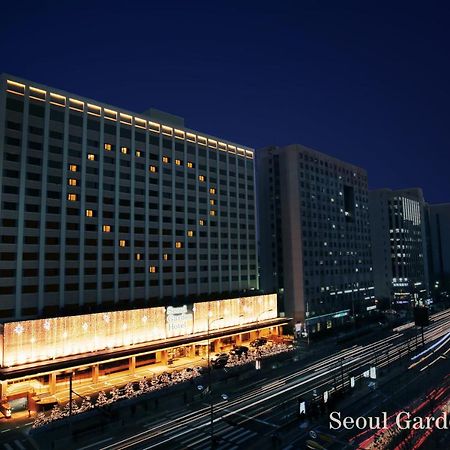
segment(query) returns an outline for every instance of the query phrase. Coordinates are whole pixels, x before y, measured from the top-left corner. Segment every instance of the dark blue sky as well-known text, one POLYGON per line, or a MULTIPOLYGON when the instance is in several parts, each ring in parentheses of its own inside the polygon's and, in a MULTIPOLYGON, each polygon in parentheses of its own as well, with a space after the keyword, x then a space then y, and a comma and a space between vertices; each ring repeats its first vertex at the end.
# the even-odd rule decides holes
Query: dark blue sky
POLYGON ((138 112, 151 106, 185 117, 186 126, 257 148, 271 144, 301 143, 368 169, 370 187, 422 187, 429 202, 450 201, 450 14, 445 2, 369 1, 207 1, 89 1, 61 1, 9 2, 2 5, 0 16, 0 72, 7 72, 138 112))

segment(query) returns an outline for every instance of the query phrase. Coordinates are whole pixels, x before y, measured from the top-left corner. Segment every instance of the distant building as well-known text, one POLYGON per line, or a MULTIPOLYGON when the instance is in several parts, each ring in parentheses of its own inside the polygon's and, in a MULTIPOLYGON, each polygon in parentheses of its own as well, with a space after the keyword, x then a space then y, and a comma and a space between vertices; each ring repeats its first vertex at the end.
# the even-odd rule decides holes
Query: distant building
POLYGON ((260 287, 267 292, 278 291, 280 300, 280 308, 297 322, 304 323, 306 318, 310 330, 314 331, 331 326, 353 315, 362 315, 375 308, 373 287, 369 221, 367 173, 362 169, 301 145, 291 145, 286 147, 269 147, 256 151, 260 261, 260 287))
POLYGON ((450 203, 442 204, 428 205, 428 213, 430 233, 430 247, 431 251, 430 264, 431 280, 430 285, 437 291, 443 291, 450 292, 450 203))
POLYGON ((369 195, 370 220, 371 226, 375 292, 376 297, 395 304, 407 304, 415 298, 425 298, 428 288, 428 267, 425 210, 425 205, 422 190, 418 188, 400 190, 382 189, 371 191, 369 195))

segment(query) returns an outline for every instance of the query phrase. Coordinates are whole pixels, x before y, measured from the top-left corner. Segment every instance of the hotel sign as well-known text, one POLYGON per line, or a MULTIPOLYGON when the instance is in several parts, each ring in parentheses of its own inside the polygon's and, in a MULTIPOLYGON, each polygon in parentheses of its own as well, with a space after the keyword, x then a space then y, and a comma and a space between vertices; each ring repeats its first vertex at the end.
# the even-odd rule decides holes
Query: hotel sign
POLYGON ((166 308, 166 337, 172 337, 179 336, 188 335, 193 333, 193 316, 192 305, 184 305, 180 307, 174 307, 170 306, 166 308))

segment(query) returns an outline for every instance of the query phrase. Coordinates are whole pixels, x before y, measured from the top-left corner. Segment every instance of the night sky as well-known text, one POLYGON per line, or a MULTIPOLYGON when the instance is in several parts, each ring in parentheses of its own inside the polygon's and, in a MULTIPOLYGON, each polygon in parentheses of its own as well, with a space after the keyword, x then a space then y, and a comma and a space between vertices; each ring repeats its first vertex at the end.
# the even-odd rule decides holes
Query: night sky
POLYGON ((6 72, 137 112, 153 107, 185 117, 187 127, 253 147, 301 143, 368 169, 370 187, 422 187, 427 200, 432 203, 450 201, 450 16, 446 2, 368 1, 207 1, 132 1, 112 2, 57 1, 3 2, 0 13, 0 72, 6 72))

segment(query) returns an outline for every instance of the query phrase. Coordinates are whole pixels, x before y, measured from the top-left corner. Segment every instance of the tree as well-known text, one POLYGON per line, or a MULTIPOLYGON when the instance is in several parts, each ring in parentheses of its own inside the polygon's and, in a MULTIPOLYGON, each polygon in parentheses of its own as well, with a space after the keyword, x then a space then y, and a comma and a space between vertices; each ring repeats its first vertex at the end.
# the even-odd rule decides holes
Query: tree
POLYGON ((39 412, 41 413, 38 413, 32 426, 32 428, 37 428, 46 424, 49 420, 46 416, 44 412, 39 412))
POLYGON ((78 406, 75 400, 72 400, 71 404, 69 401, 66 405, 65 405, 62 412, 62 416, 64 417, 68 417, 70 414, 70 412, 74 415, 78 413, 78 406), (70 405, 72 405, 72 408, 70 408, 70 405))
POLYGON ((115 387, 111 390, 110 395, 109 403, 113 403, 119 400, 120 400, 121 397, 119 389, 116 387, 115 387))
POLYGON ((94 406, 91 401, 90 397, 88 396, 89 397, 84 397, 80 406, 78 410, 78 413, 81 413, 89 410, 93 408, 94 406))
POLYGON ((97 398, 95 405, 95 407, 101 407, 106 406, 109 402, 107 397, 104 391, 100 391, 97 398))
POLYGON ((60 405, 54 405, 54 406, 51 411, 49 418, 49 421, 53 421, 61 419, 63 416, 62 412, 59 406, 60 405))
POLYGON ((140 390, 142 394, 149 391, 149 385, 147 380, 144 376, 144 379, 140 380, 139 383, 139 390, 140 390))
POLYGON ((125 392, 124 394, 125 398, 132 398, 135 396, 135 392, 133 386, 134 385, 130 382, 126 384, 125 388, 125 392))

